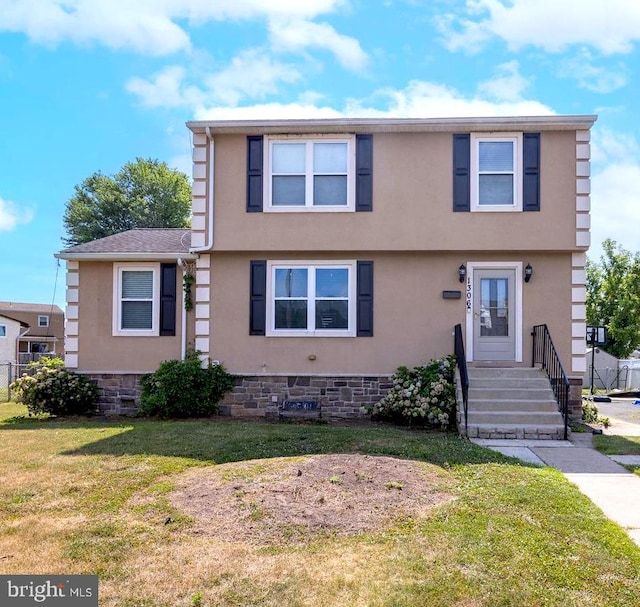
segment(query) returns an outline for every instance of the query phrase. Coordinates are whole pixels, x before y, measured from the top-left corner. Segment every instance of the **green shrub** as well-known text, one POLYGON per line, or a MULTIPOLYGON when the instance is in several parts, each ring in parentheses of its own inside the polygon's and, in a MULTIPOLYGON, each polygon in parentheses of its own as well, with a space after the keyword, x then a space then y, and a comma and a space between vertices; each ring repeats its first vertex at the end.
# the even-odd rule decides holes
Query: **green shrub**
POLYGON ((379 402, 364 407, 364 411, 371 414, 373 418, 403 423, 427 425, 444 428, 452 427, 455 421, 456 396, 454 379, 455 361, 453 355, 444 358, 433 360, 425 366, 418 366, 410 369, 401 365, 392 377, 392 386, 389 391, 379 402))
POLYGON ((10 388, 16 401, 26 405, 30 414, 48 413, 55 416, 80 415, 95 412, 99 394, 98 386, 88 379, 65 368, 63 359, 57 358, 50 358, 44 357, 38 361, 30 363, 28 372, 11 384, 10 388))
POLYGON ((206 417, 219 411, 219 402, 227 391, 233 388, 233 377, 219 364, 209 364, 203 368, 197 352, 190 352, 184 361, 174 360, 163 361, 154 373, 144 376, 141 382, 142 388, 140 414, 165 418, 206 417))
POLYGON ((596 404, 591 400, 583 399, 582 406, 582 421, 586 423, 597 423, 598 417, 599 412, 596 404))

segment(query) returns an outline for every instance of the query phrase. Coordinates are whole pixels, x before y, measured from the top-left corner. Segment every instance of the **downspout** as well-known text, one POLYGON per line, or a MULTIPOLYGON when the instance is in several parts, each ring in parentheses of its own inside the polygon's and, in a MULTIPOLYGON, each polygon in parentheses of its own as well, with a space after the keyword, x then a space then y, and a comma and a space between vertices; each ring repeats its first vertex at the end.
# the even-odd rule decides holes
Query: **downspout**
POLYGON ((215 200, 214 193, 214 153, 215 151, 214 140, 211 133, 210 127, 206 127, 205 130, 209 143, 208 166, 207 202, 208 220, 208 227, 204 245, 200 247, 192 247, 191 252, 196 253, 210 250, 213 245, 214 215, 214 204, 215 200))

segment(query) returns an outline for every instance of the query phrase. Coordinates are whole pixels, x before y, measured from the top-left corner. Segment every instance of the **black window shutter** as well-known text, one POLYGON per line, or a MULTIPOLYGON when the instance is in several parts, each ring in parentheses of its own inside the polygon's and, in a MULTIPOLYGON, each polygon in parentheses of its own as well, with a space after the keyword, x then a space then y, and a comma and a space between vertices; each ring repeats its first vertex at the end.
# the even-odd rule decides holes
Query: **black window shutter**
POLYGON ((523 133, 523 211, 540 211, 540 133, 523 133))
POLYGON ((373 138, 371 134, 365 134, 361 135, 356 135, 356 211, 372 211, 372 191, 373 169, 373 138))
POLYGON ((249 335, 265 335, 266 331, 266 260, 252 260, 250 263, 250 322, 249 335))
POLYGON ((362 337, 373 337, 373 261, 357 261, 357 336, 362 337))
POLYGON ((453 212, 470 212, 470 134, 453 134, 453 212))
POLYGON ((160 289, 160 325, 159 332, 160 336, 175 336, 176 332, 176 301, 177 289, 176 282, 177 274, 176 270, 177 268, 176 264, 166 263, 161 264, 160 289))
POLYGON ((263 212, 263 136, 247 136, 247 193, 246 212, 263 212))

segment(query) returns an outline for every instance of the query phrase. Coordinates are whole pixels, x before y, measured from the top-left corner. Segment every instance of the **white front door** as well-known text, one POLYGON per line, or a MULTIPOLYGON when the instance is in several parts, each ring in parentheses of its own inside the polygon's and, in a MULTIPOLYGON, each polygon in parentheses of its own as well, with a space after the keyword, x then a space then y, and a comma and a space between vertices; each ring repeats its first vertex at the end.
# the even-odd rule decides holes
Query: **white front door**
POLYGON ((516 303, 516 268, 474 268, 473 273, 473 291, 472 306, 473 328, 473 361, 517 361, 516 337, 518 329, 516 303))

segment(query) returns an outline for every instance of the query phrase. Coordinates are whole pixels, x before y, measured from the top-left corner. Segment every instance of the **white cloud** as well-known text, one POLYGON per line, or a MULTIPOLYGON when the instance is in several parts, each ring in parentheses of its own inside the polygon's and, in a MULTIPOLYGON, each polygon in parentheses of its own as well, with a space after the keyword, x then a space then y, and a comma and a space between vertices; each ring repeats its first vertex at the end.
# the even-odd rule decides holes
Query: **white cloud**
POLYGON ((16 228, 18 224, 29 223, 33 217, 33 211, 26 209, 21 209, 13 202, 5 200, 0 197, 0 231, 11 231, 16 228))
POLYGON ((581 49, 581 51, 576 57, 568 57, 561 60, 558 66, 558 72, 560 76, 575 79, 580 87, 598 93, 610 93, 626 85, 628 81, 624 66, 619 66, 617 70, 611 64, 606 67, 600 67, 596 65, 593 55, 586 49, 581 49))
POLYGON ((412 81, 403 89, 380 89, 369 99, 350 99, 342 110, 316 105, 320 98, 314 93, 303 94, 295 103, 271 103, 240 107, 227 107, 215 105, 196 109, 196 119, 247 119, 332 118, 344 116, 361 117, 411 117, 416 118, 449 117, 508 116, 520 115, 527 116, 549 115, 554 113, 552 109, 536 101, 523 99, 488 100, 480 95, 468 98, 453 88, 438 84, 421 81, 412 81))
POLYGON ((77 44, 99 43, 113 49, 126 49, 145 54, 164 55, 190 49, 191 44, 188 31, 179 23, 185 21, 197 26, 213 21, 278 18, 284 15, 301 19, 311 19, 323 14, 334 12, 347 4, 347 0, 279 0, 275 3, 271 0, 28 0, 0 0, 0 31, 18 32, 27 35, 32 42, 54 46, 67 40, 77 44))
POLYGON ((159 107, 174 108, 179 107, 194 108, 218 103, 225 105, 234 106, 244 100, 257 100, 272 94, 278 94, 280 82, 290 83, 299 79, 300 75, 297 69, 292 65, 274 61, 263 49, 247 49, 234 57, 228 67, 215 73, 200 76, 198 86, 186 83, 187 74, 186 69, 180 66, 170 66, 155 74, 151 79, 133 78, 126 83, 126 90, 137 96, 142 104, 148 107, 159 107))
POLYGON ((512 61, 498 66, 496 77, 490 80, 482 82, 478 85, 478 91, 487 97, 504 101, 518 101, 522 99, 522 95, 531 83, 519 73, 519 65, 517 61, 512 61))
POLYGON ((149 80, 138 78, 132 78, 124 85, 127 91, 137 96, 143 105, 150 107, 159 107, 172 108, 195 105, 201 102, 203 97, 203 92, 195 86, 184 86, 186 71, 183 67, 174 65, 165 68, 156 74, 149 80))
POLYGON ((467 0, 463 17, 449 13, 439 18, 438 23, 444 36, 444 44, 451 50, 463 50, 475 52, 494 37, 502 38, 513 51, 528 45, 540 47, 549 52, 560 52, 572 45, 587 45, 606 55, 631 52, 634 44, 640 40, 640 3, 635 0, 589 0, 510 0, 467 0))
MULTIPOLYGON (((553 114, 552 109, 537 101, 522 99, 510 94, 501 99, 490 100, 480 94, 470 98, 464 96, 455 89, 444 85, 421 81, 412 81, 402 90, 382 89, 377 95, 386 98, 385 109, 379 110, 368 108, 360 101, 352 101, 348 107, 348 113, 353 115, 358 114, 401 117, 469 117, 492 116, 532 116, 553 114)), ((498 93, 497 88, 492 94, 498 93)))
POLYGON ((315 23, 308 20, 284 18, 275 18, 270 20, 269 27, 271 41, 275 51, 298 52, 310 47, 325 49, 333 53, 340 64, 345 68, 352 71, 363 70, 367 66, 368 58, 356 39, 340 34, 331 26, 325 23, 315 23))
POLYGON ((605 238, 611 238, 627 249, 633 251, 640 251, 640 236, 638 230, 640 223, 640 142, 630 135, 618 134, 608 130, 595 129, 592 145, 592 158, 594 169, 592 180, 592 243, 590 258, 598 259, 602 251, 600 245, 605 238))
POLYGON ((243 98, 262 98, 269 94, 274 94, 278 92, 278 86, 280 82, 290 83, 299 79, 300 75, 294 66, 272 60, 264 50, 258 49, 250 49, 242 52, 234 58, 227 68, 215 74, 208 76, 205 80, 209 97, 230 105, 235 105, 243 98))
POLYGON ((231 120, 262 119, 266 120, 275 119, 298 119, 321 118, 339 118, 345 114, 330 107, 320 107, 314 104, 308 104, 302 100, 290 103, 269 103, 240 107, 218 107, 214 106, 197 108, 194 115, 196 120, 231 120))

